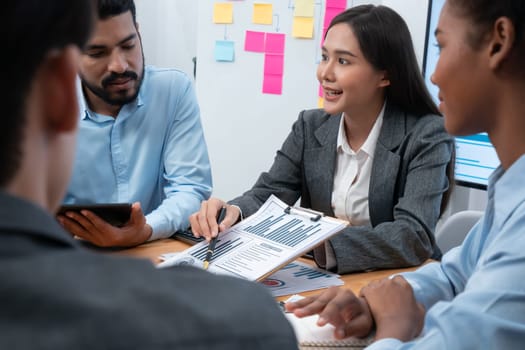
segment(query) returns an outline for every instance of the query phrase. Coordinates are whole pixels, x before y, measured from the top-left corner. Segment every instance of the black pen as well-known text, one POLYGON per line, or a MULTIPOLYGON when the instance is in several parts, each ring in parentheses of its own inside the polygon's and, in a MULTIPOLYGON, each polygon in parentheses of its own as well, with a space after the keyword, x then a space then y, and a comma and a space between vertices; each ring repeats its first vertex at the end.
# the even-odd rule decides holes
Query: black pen
MULTIPOLYGON (((218 236, 218 233, 217 236, 213 237, 210 242, 208 248, 206 256, 204 262, 203 267, 206 271, 207 270, 213 254, 218 236)), ((217 218, 217 225, 221 225, 220 224, 223 220, 226 214, 226 207, 222 207, 219 212, 217 218)))

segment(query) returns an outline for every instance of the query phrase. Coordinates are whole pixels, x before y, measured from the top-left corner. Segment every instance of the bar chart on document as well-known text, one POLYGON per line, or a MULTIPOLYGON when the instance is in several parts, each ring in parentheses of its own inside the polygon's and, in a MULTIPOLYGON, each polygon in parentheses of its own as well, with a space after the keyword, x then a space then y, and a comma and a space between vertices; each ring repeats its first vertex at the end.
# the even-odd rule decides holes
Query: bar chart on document
MULTIPOLYGON (((226 231, 219 236, 209 268, 210 272, 233 275, 251 280, 260 280, 300 255, 311 249, 338 232, 346 226, 346 222, 297 208, 291 208, 274 196, 272 195, 256 213, 226 231)), ((185 261, 198 267, 204 259, 208 248, 206 242, 201 242, 183 252, 186 254, 185 261)))
POLYGON ((284 211, 276 202, 270 202, 268 211, 262 221, 241 227, 245 232, 265 238, 270 241, 291 247, 295 247, 308 239, 309 236, 314 235, 321 230, 321 222, 318 220, 305 221, 303 217, 298 217, 290 215, 284 211))

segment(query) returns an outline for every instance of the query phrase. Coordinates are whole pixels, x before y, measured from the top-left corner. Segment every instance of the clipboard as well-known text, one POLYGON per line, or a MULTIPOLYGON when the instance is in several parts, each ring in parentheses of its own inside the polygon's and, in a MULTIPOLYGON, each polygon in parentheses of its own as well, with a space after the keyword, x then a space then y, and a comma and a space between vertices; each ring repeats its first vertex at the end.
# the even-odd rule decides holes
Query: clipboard
MULTIPOLYGON (((299 207, 291 207, 272 195, 257 212, 220 234, 215 248, 215 252, 208 269, 211 273, 231 275, 253 281, 261 281, 290 262, 314 248, 342 230, 348 225, 346 221, 326 216, 319 212, 299 207)), ((156 266, 160 268, 176 265, 189 265, 201 268, 207 251, 207 242, 200 242, 156 266)))
POLYGON ((319 221, 324 215, 324 213, 310 209, 306 208, 289 206, 283 211, 288 214, 293 214, 302 215, 308 217, 310 220, 315 221, 319 221))

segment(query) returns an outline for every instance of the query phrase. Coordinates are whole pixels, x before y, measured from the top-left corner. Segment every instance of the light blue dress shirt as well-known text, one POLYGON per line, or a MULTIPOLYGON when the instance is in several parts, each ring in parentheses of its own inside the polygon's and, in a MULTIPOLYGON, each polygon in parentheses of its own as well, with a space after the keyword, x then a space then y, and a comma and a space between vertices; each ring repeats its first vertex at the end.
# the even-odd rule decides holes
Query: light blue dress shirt
POLYGON ((150 240, 168 237, 178 229, 186 228, 189 224, 188 216, 200 208, 201 201, 209 198, 212 189, 211 170, 200 118, 200 113, 192 83, 184 73, 174 69, 163 69, 147 66, 138 97, 132 102, 123 106, 116 118, 95 113, 89 110, 79 85, 80 103, 80 121, 75 162, 71 181, 64 202, 71 203, 140 202, 147 221, 153 230, 150 240))
POLYGON ((394 339, 383 339, 369 346, 367 350, 390 349, 506 349, 525 349, 525 187, 524 183, 525 165, 525 154, 505 172, 500 166, 489 179, 487 208, 484 216, 470 231, 462 245, 453 249, 443 256, 442 263, 433 263, 425 266, 412 273, 403 274, 413 287, 416 299, 424 305, 428 311, 426 315, 424 328, 421 337, 407 344, 394 339))

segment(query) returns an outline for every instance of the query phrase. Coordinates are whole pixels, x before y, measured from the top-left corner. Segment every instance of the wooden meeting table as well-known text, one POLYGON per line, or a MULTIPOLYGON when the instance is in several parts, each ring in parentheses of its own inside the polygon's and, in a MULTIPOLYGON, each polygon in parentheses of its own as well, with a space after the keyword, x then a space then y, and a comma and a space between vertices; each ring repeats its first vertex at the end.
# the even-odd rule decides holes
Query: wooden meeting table
MULTIPOLYGON (((135 247, 114 252, 116 254, 150 259, 153 263, 157 264, 161 262, 160 255, 167 253, 178 252, 186 249, 191 246, 184 242, 174 239, 163 239, 146 243, 135 247)), ((376 271, 341 275, 345 287, 350 289, 357 294, 360 289, 372 281, 383 278, 395 273, 417 270, 417 266, 411 268, 380 270, 376 271)), ((305 296, 319 294, 319 289, 314 291, 302 292, 301 295, 305 296)), ((299 261, 312 265, 316 265, 311 259, 303 258, 299 258, 299 261)), ((283 296, 276 299, 281 300, 285 300, 290 296, 283 296)))

